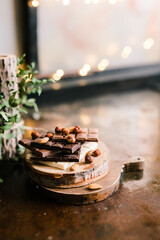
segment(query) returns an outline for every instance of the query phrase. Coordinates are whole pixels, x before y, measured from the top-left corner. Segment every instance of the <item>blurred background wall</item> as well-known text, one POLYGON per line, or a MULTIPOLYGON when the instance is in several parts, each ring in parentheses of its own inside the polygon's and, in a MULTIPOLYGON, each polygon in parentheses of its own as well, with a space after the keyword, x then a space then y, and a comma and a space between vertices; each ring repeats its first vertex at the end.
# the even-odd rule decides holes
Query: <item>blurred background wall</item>
POLYGON ((24 52, 25 46, 25 37, 24 20, 25 22, 24 15, 24 6, 24 1, 16 0, 0 0, 0 49, 0 53, 10 53, 15 54, 19 56, 24 52))

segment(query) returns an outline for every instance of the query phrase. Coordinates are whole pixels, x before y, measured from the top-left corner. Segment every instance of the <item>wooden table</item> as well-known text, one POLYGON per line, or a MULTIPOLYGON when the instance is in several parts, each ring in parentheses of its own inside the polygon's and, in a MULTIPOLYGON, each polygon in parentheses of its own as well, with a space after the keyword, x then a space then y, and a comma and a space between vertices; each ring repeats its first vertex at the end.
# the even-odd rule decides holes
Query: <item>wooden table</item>
POLYGON ((126 180, 120 188, 113 196, 102 202, 94 204, 81 206, 65 205, 56 203, 44 195, 36 185, 33 185, 26 174, 22 163, 12 162, 0 162, 0 176, 5 180, 0 185, 0 240, 17 240, 44 239, 49 240, 72 239, 77 240, 96 239, 100 240, 113 239, 141 240, 154 239, 160 239, 160 133, 160 94, 150 91, 133 91, 135 92, 116 94, 110 94, 99 97, 67 104, 62 104, 58 106, 46 107, 41 108, 43 115, 42 120, 37 122, 30 119, 26 119, 26 124, 30 126, 36 126, 46 128, 53 127, 58 123, 64 126, 71 126, 77 124, 83 126, 98 127, 100 130, 100 138, 107 144, 111 151, 112 159, 116 159, 120 161, 136 155, 144 156, 146 160, 143 178, 139 179, 136 175, 131 175, 127 176, 126 180))

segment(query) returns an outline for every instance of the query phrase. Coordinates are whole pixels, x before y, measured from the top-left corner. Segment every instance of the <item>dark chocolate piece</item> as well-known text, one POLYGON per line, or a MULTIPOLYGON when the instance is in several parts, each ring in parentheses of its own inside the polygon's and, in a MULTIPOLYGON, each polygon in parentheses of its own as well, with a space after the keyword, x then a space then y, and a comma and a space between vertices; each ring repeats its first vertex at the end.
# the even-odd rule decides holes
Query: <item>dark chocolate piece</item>
POLYGON ((54 155, 47 157, 41 158, 43 157, 39 157, 35 155, 31 155, 30 160, 37 161, 47 161, 58 162, 62 162, 63 161, 62 156, 54 156, 54 155))
POLYGON ((45 161, 60 162, 79 162, 80 152, 80 150, 78 150, 73 154, 65 154, 61 152, 52 154, 51 156, 45 157, 40 157, 35 154, 32 154, 30 158, 30 160, 37 161, 45 161))
POLYGON ((79 149, 80 149, 81 145, 82 144, 78 142, 78 143, 71 144, 67 144, 63 145, 63 149, 64 151, 69 153, 73 153, 79 149))
POLYGON ((46 143, 40 143, 40 140, 43 138, 38 138, 34 140, 32 140, 30 145, 37 148, 43 149, 47 149, 52 150, 53 148, 54 142, 53 141, 49 141, 46 143))
POLYGON ((62 152, 73 153, 78 149, 81 147, 81 143, 77 143, 79 142, 72 144, 59 142, 55 142, 49 141, 47 143, 43 144, 39 143, 40 140, 36 140, 38 139, 34 140, 31 140, 31 147, 34 147, 42 149, 46 149, 54 151, 55 150, 61 150, 62 152))
POLYGON ((52 141, 64 141, 64 136, 61 134, 57 134, 55 133, 52 138, 52 141))
MULTIPOLYGON (((49 156, 53 154, 53 151, 45 149, 39 149, 31 146, 30 144, 32 140, 30 139, 21 139, 19 142, 19 144, 23 146, 28 149, 34 153, 36 153, 37 156, 41 157, 45 157, 49 156)), ((56 153, 61 152, 57 150, 56 153)))

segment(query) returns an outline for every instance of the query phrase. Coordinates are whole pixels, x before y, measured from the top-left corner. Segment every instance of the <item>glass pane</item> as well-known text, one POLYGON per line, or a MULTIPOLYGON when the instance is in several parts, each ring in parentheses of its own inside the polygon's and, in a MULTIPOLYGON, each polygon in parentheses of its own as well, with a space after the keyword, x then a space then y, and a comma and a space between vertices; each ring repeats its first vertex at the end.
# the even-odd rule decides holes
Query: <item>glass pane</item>
POLYGON ((37 9, 38 15, 38 45, 39 65, 41 73, 52 73, 59 69, 64 70, 58 73, 61 75, 72 73, 76 73, 82 75, 86 75, 93 71, 102 71, 107 69, 156 63, 160 60, 160 16, 159 12, 160 6, 160 1, 156 0, 93 0, 41 0, 37 9))

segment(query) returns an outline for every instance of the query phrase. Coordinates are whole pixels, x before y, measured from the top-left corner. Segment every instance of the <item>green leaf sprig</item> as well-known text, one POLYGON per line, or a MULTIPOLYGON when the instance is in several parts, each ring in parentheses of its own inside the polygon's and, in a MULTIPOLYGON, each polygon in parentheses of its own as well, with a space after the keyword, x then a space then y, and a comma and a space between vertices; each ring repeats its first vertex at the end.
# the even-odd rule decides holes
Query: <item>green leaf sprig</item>
MULTIPOLYGON (((23 54, 23 56, 17 59, 17 68, 18 86, 18 90, 15 90, 14 87, 12 88, 13 83, 8 80, 6 81, 7 86, 10 86, 9 91, 9 100, 7 101, 4 97, 3 93, 0 93, 0 160, 2 157, 2 139, 5 138, 10 139, 8 138, 16 137, 11 134, 5 134, 5 130, 10 130, 12 127, 14 123, 16 123, 20 122, 22 113, 27 114, 27 111, 28 107, 33 107, 36 112, 38 111, 38 107, 36 103, 36 99, 34 98, 30 98, 30 94, 36 94, 37 92, 38 96, 40 96, 42 92, 42 86, 47 83, 50 82, 54 82, 54 80, 52 79, 39 79, 35 76, 38 72, 35 69, 35 63, 32 63, 25 68, 21 67, 25 60, 26 54, 23 54)), ((0 80, 0 87, 2 83, 0 78, 0 80)))

